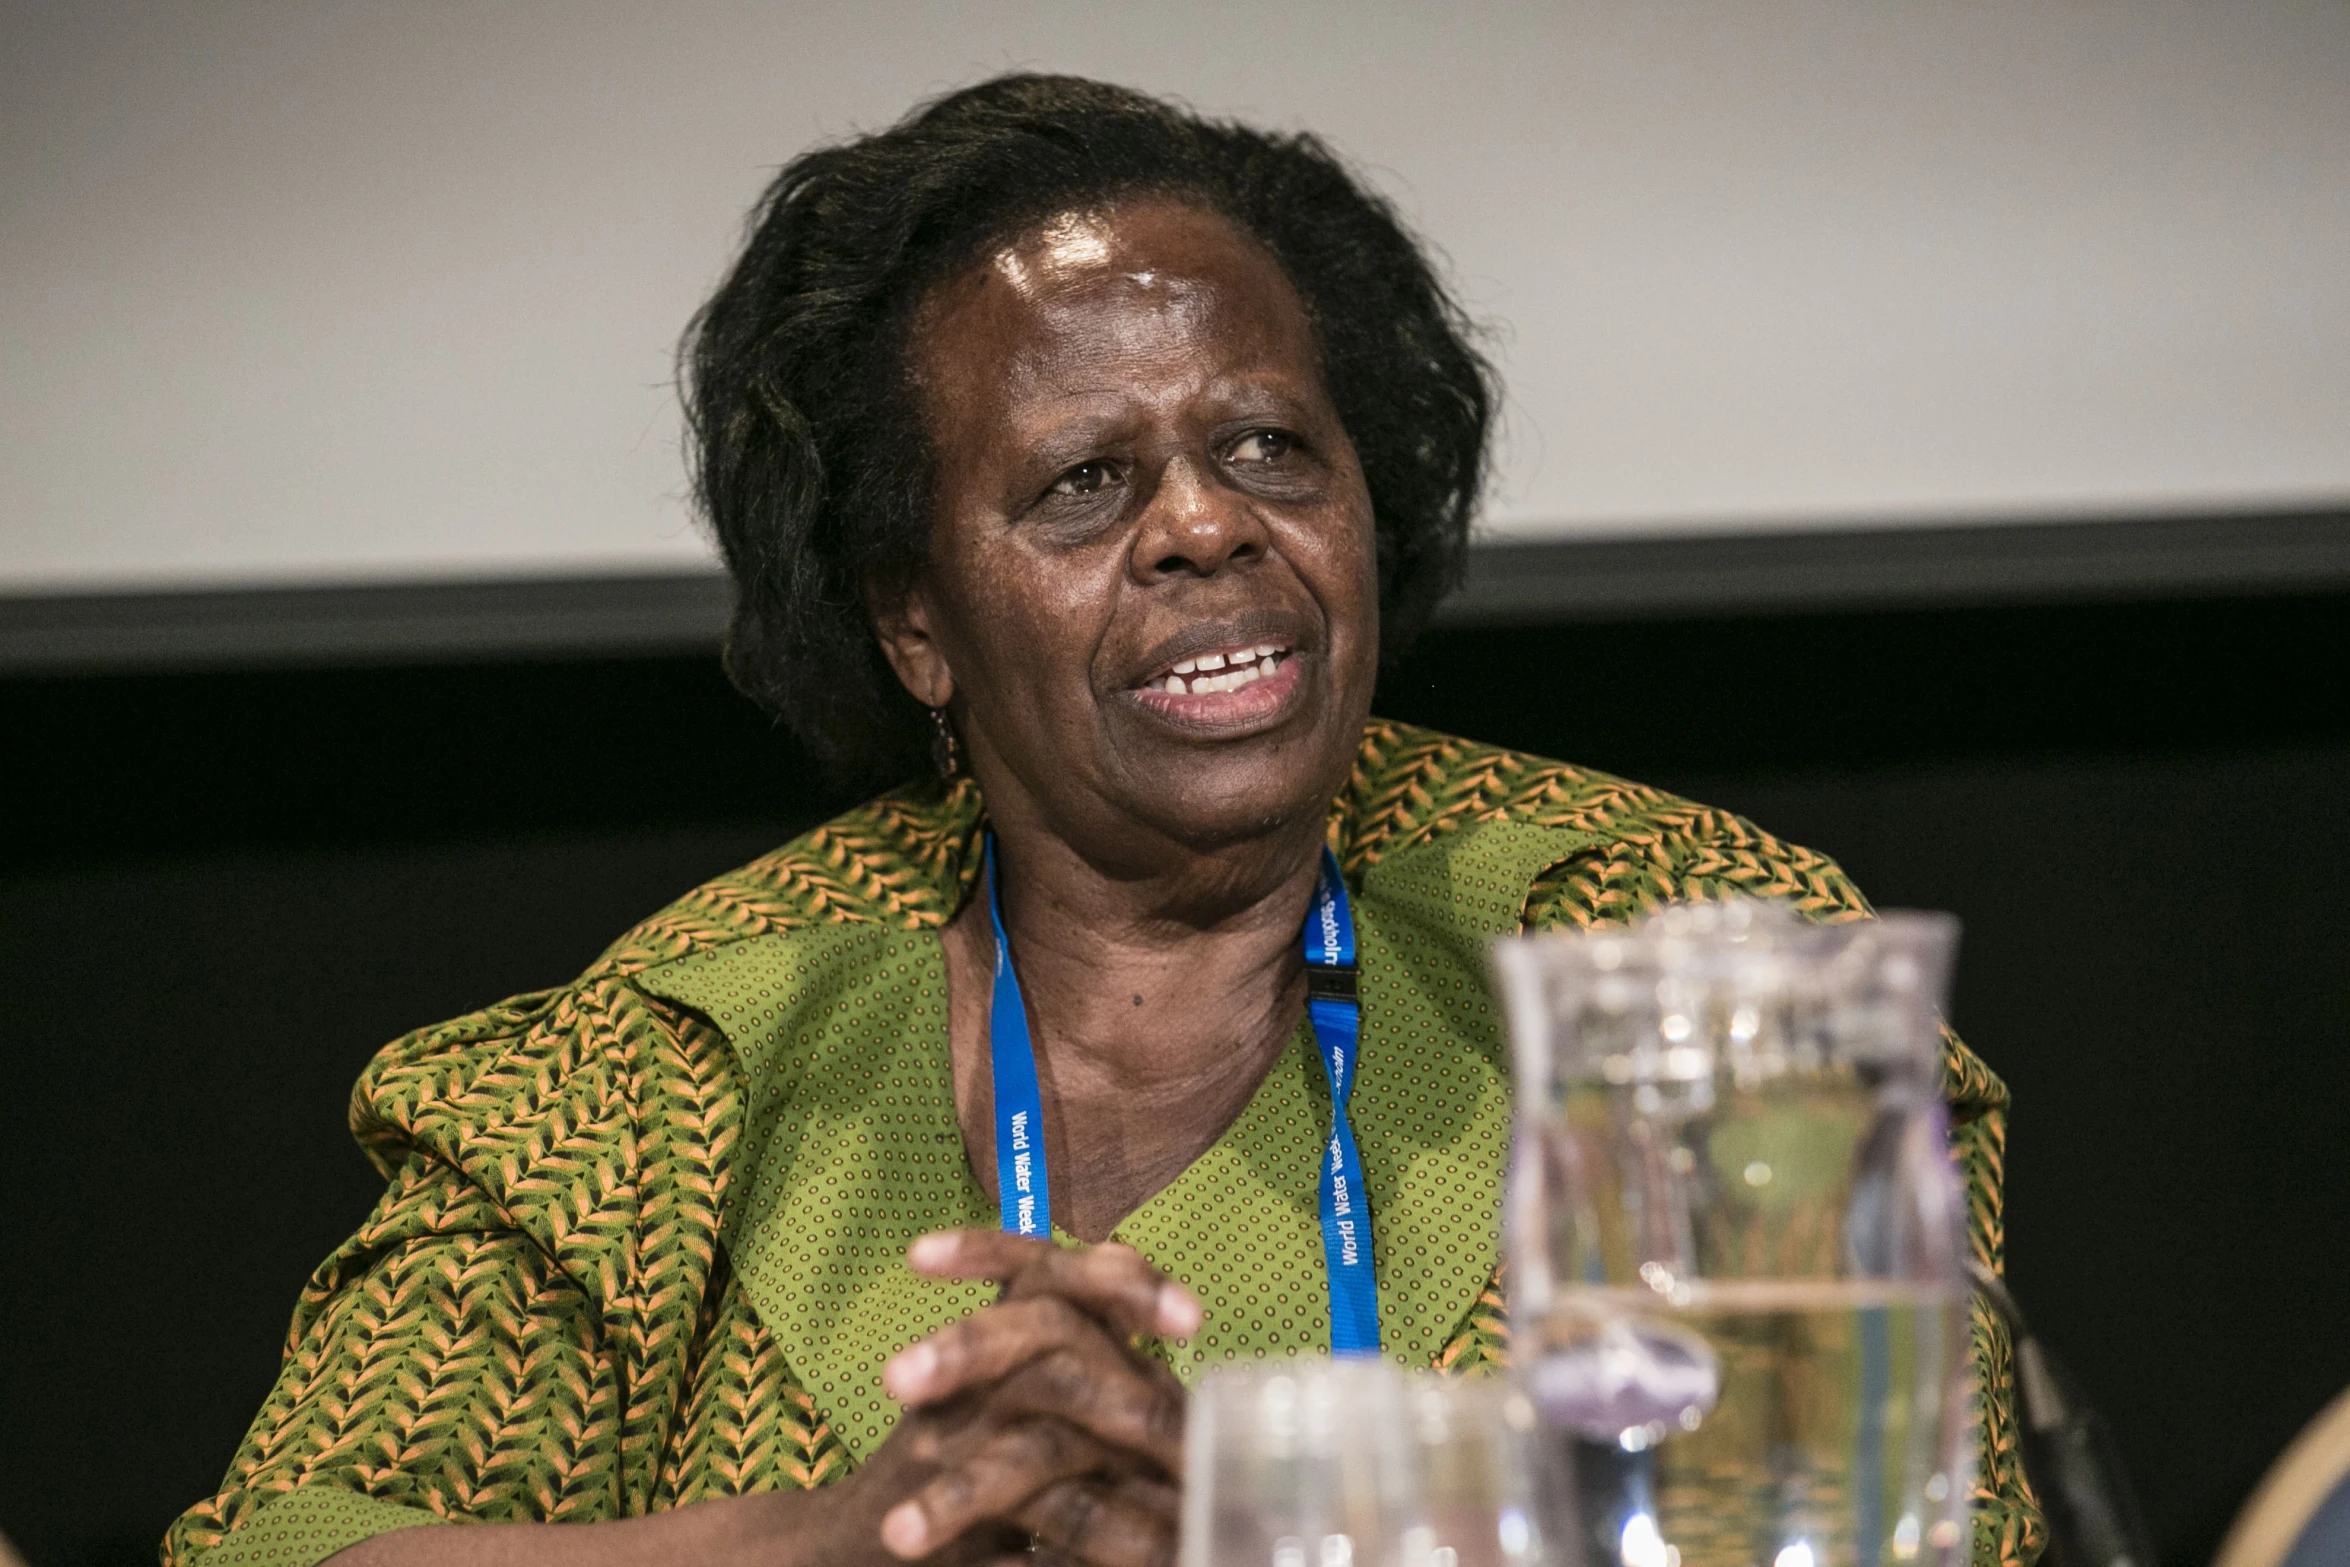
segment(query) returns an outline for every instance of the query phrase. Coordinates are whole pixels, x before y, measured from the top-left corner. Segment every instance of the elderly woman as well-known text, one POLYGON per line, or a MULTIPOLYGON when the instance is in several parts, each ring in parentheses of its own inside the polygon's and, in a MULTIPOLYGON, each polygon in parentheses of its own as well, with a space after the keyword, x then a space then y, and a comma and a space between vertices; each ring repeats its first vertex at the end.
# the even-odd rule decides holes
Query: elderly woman
MULTIPOLYGON (((1393 215, 1310 137, 1274 137, 1082 80, 1014 76, 946 97, 885 132, 805 155, 782 171, 687 348, 700 495, 739 589, 728 669, 844 776, 897 787, 652 916, 567 987, 518 997, 390 1045, 358 1085, 352 1125, 391 1186, 367 1224, 320 1269, 298 1308, 281 1377, 215 1496, 171 1530, 166 1562, 970 1562, 1021 1549, 1108 1567, 1171 1556, 1186 1380, 1217 1360, 1345 1349, 1467 1374, 1506 1356, 1496 1227, 1509 1098, 1480 949, 1501 931, 1622 919, 1665 900, 1751 892, 1836 920, 1866 908, 1833 864, 1726 815, 1599 774, 1370 719, 1373 681, 1456 577, 1484 465, 1491 390, 1453 304, 1393 215), (1346 1245, 1322 1221, 1331 1181, 1352 1179, 1370 1220, 1346 1245)), ((2028 1560, 2039 1531, 2009 1443, 2005 1345, 1977 1324, 1986 1395, 1980 1558, 2028 1560)), ((1996 1258, 2003 1088, 1955 1042, 1947 1075, 1981 1254, 1996 1258)))

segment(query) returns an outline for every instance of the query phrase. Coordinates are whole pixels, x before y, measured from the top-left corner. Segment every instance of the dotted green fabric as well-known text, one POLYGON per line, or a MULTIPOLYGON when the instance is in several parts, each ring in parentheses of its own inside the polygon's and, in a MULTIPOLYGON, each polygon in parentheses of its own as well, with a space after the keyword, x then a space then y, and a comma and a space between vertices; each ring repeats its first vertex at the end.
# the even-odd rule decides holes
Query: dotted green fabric
POLYGON ((323 1487, 306 1487, 279 1495, 257 1510, 251 1521, 205 1558, 209 1567, 309 1567, 363 1540, 396 1530, 447 1522, 429 1513, 348 1491, 323 1487))
MULTIPOLYGON (((681 898, 628 932, 576 981, 420 1030, 386 1046, 355 1088, 350 1124, 388 1184, 379 1206, 302 1291, 279 1376, 213 1496, 193 1504, 165 1537, 164 1564, 317 1561, 383 1528, 432 1521, 584 1521, 629 1517, 719 1496, 823 1485, 850 1471, 892 1417, 873 1384, 880 1359, 918 1332, 979 1304, 977 1290, 912 1279, 901 1264, 903 1241, 938 1223, 991 1223, 951 1113, 939 931, 975 889, 984 805, 968 780, 883 795, 681 898)), ((1366 1032, 1353 1118, 1368 1170, 1386 1345, 1396 1357, 1467 1374, 1506 1366, 1509 1340, 1494 1235, 1506 1105, 1498 1029, 1482 983, 1484 939, 1503 930, 1620 922, 1669 901, 1740 893, 1782 899, 1817 920, 1862 918, 1867 906, 1833 862, 1724 813, 1600 773, 1376 720, 1330 813, 1330 842, 1358 895, 1366 1032)), ((1328 1304, 1313 1190, 1328 1094, 1303 1028, 1224 1139, 1117 1231, 1207 1299, 1208 1329, 1169 1356, 1186 1376, 1210 1359, 1326 1344, 1328 1304)), ((1973 1326, 1983 1411, 1974 1558, 1985 1567, 2028 1567, 2045 1534, 2017 1458, 2011 1354, 1999 1325, 1978 1311, 1973 1326)), ((1998 1267, 2007 1091, 1986 1065, 1951 1037, 1944 1078, 1975 1256, 1998 1267)))

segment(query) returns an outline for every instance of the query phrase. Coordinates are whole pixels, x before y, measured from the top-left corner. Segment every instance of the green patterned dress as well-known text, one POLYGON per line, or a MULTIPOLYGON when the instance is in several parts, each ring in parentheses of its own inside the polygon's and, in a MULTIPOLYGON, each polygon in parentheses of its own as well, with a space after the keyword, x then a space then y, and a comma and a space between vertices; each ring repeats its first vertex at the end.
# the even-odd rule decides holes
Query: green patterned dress
MULTIPOLYGON (((878 1373, 898 1347, 987 1301, 983 1287, 917 1278, 901 1265, 906 1243, 929 1228, 994 1223, 963 1150, 948 1071, 942 927, 973 892, 983 812, 968 779, 877 799, 692 892, 627 934, 571 985, 515 998, 393 1042, 365 1071, 352 1099, 352 1128, 390 1186, 365 1226, 319 1268, 297 1307, 280 1376, 214 1497, 189 1509, 163 1541, 165 1567, 315 1563, 377 1532, 457 1521, 602 1521, 737 1493, 828 1484, 874 1450, 895 1418, 878 1373)), ((1331 817, 1330 840, 1356 893, 1365 1026, 1353 1116, 1372 1199, 1383 1343, 1397 1361, 1472 1375, 1507 1363, 1497 1225, 1509 1106, 1499 1030, 1482 982, 1482 945, 1507 930, 1618 921, 1668 900, 1742 893, 1784 899, 1823 921, 1861 917, 1867 907, 1834 863, 1719 812, 1604 775, 1375 720, 1331 817)), ((1202 1297, 1208 1324, 1194 1341, 1161 1348, 1186 1379, 1209 1361, 1324 1349, 1329 1327, 1314 1183, 1329 1094, 1303 1025, 1232 1128, 1115 1232, 1202 1297)), ((2044 1533, 2015 1452, 2008 1345, 1979 1311, 1973 1336, 1983 1393, 1975 1561, 2025 1567, 2044 1533)), ((1953 1037, 1944 1069, 1977 1256, 1998 1265, 2005 1087, 1953 1037)))

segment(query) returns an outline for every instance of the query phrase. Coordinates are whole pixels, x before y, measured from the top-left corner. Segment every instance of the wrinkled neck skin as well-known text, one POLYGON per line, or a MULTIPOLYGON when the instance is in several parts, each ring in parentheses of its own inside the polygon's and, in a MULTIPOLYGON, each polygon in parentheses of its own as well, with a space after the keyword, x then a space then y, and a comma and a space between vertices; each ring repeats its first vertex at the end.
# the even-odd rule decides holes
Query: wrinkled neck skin
MULTIPOLYGON (((1032 817, 1015 797, 995 818, 1006 930, 1027 1008, 1044 1104, 1045 1138, 1055 1222, 1084 1240, 1099 1241, 1206 1150, 1240 1114, 1297 1026, 1305 994, 1300 932, 1315 881, 1323 838, 1322 815, 1269 826, 1264 834, 1205 848, 1185 848, 1138 824, 1108 853, 1092 855, 1032 817)), ((985 880, 943 935, 949 976, 950 1026, 958 1114, 974 1173, 990 1198, 997 1200, 989 1023, 995 947, 985 880)))

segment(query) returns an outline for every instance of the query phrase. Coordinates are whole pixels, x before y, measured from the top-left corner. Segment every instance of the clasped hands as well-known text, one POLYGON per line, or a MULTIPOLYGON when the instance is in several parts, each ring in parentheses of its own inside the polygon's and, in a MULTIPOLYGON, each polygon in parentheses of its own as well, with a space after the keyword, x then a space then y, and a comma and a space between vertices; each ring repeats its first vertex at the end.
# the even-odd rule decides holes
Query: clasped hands
POLYGON ((1003 1285, 999 1302, 908 1347, 884 1366, 883 1389, 907 1410, 890 1436, 850 1481, 865 1494, 856 1512, 880 1505, 879 1541, 897 1559, 964 1565, 1012 1557, 1112 1567, 1162 1567, 1175 1557, 1186 1392, 1164 1364, 1131 1345, 1134 1335, 1188 1338, 1203 1322, 1199 1302, 1128 1247, 1112 1243, 1073 1250, 996 1231, 962 1230, 925 1235, 909 1249, 909 1267, 931 1277, 993 1280, 1003 1285))

